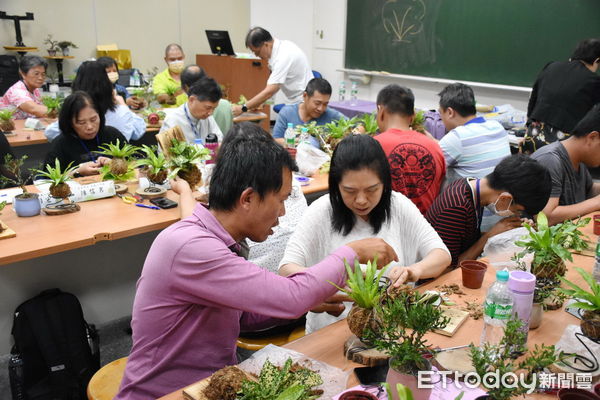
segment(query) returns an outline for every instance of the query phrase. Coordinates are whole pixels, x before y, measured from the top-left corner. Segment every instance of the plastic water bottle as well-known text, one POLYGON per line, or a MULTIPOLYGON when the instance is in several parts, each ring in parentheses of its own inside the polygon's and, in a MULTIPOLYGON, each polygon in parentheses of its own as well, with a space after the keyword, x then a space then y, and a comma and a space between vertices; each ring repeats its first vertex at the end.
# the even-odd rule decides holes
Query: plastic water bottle
POLYGON ((341 81, 339 85, 339 101, 342 102, 345 100, 345 96, 346 90, 345 85, 345 81, 341 81))
POLYGON ((26 396, 24 385, 25 383, 24 376, 24 372, 23 361, 20 356, 21 355, 16 354, 11 356, 8 363, 9 374, 9 378, 11 389, 12 395, 12 399, 17 400, 25 400, 26 396))
POLYGON ((288 123, 288 125, 284 135, 285 143, 286 147, 292 149, 296 148, 296 142, 295 144, 296 138, 296 133, 295 131, 292 123, 288 123))
POLYGON ((507 321, 512 317, 514 301, 507 284, 509 277, 509 272, 504 270, 496 272, 496 281, 489 289, 484 304, 484 327, 482 332, 480 344, 488 343, 493 345, 499 343, 504 335, 504 331, 507 321))
POLYGON ((352 83, 351 89, 351 93, 350 97, 351 101, 351 105, 356 105, 357 103, 358 91, 358 87, 356 82, 354 80, 352 83))
POLYGON ((308 132, 308 128, 304 127, 301 130, 300 138, 299 139, 299 143, 305 143, 310 144, 310 135, 308 132))
POLYGON ((596 247, 595 256, 595 263, 593 269, 592 274, 595 280, 600 283, 600 237, 596 247))
POLYGON ((216 151, 218 147, 218 138, 216 134, 212 133, 211 133, 207 135, 205 143, 205 147, 210 150, 210 155, 211 159, 206 161, 206 164, 214 164, 216 156, 216 151))

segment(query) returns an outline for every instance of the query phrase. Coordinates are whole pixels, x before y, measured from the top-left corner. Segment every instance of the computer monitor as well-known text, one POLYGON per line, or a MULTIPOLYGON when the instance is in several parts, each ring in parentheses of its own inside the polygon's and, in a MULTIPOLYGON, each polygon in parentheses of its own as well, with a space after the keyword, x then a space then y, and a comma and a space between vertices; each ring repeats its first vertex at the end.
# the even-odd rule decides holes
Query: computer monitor
POLYGON ((212 53, 218 55, 226 54, 231 56, 235 55, 229 35, 227 31, 205 30, 207 37, 212 53))

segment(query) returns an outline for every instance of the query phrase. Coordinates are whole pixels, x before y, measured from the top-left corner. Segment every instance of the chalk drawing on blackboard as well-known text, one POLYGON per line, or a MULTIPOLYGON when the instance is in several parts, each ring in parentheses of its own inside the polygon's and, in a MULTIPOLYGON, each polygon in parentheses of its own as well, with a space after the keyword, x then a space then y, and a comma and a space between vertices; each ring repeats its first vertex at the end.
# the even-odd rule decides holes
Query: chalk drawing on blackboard
POLYGON ((381 13, 383 26, 386 32, 392 36, 392 42, 411 43, 414 36, 422 32, 424 27, 423 21, 426 14, 427 8, 423 0, 410 0, 406 1, 396 0, 387 0, 383 5, 381 13))

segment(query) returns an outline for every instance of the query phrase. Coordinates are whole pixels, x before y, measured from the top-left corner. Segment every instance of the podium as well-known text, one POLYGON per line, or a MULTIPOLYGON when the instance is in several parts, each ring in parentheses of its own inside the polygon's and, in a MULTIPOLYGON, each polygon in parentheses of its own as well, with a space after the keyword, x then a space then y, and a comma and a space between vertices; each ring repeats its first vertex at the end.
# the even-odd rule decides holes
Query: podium
MULTIPOLYGON (((244 59, 226 55, 220 56, 214 55, 196 54, 196 64, 203 68, 207 74, 218 82, 222 86, 224 98, 228 99, 231 103, 236 104, 239 100, 241 94, 249 99, 263 90, 265 86, 270 73, 267 62, 260 59, 244 59)), ((269 132, 269 118, 260 122, 262 128, 269 132)), ((259 110, 270 116, 270 106, 265 105, 259 110)))

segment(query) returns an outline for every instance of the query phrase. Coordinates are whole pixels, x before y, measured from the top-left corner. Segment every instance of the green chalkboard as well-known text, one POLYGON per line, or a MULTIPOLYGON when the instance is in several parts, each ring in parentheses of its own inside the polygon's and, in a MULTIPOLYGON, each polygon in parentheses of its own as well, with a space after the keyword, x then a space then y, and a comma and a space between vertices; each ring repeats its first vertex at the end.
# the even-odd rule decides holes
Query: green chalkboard
POLYGON ((600 38, 600 0, 348 0, 345 64, 346 68, 370 70, 402 74, 530 87, 543 66, 549 61, 567 60, 580 40, 592 37, 600 38))

